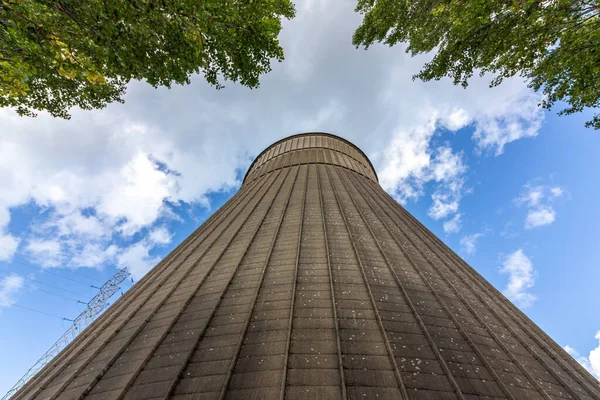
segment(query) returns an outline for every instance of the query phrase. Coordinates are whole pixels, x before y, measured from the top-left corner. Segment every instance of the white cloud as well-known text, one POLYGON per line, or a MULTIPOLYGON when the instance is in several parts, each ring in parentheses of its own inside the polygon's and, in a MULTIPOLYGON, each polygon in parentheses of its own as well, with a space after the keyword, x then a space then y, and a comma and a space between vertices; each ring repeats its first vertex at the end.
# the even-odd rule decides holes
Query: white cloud
POLYGON ((540 185, 533 186, 529 184, 524 185, 524 190, 520 196, 515 199, 516 204, 521 204, 526 203, 530 207, 534 207, 539 205, 541 200, 544 198, 544 187, 540 185))
POLYGON ((428 182, 436 182, 442 184, 438 187, 458 192, 462 187, 461 177, 467 169, 461 154, 457 154, 449 147, 444 145, 433 149, 430 142, 436 127, 431 120, 427 125, 418 127, 411 131, 397 135, 386 149, 383 158, 383 167, 379 174, 380 182, 384 189, 393 193, 402 201, 418 198, 422 193, 423 185, 428 182))
POLYGON ((467 169, 460 154, 456 154, 449 146, 443 146, 432 148, 430 141, 436 128, 432 120, 429 124, 406 133, 398 135, 387 148, 383 157, 384 168, 379 174, 380 182, 383 188, 391 193, 401 202, 418 199, 423 193, 423 186, 430 181, 436 183, 436 188, 432 196, 432 205, 427 213, 434 219, 440 219, 458 211, 460 200, 463 194, 463 175, 467 169))
POLYGON ((69 263, 69 267, 88 267, 101 268, 114 262, 114 259, 120 250, 116 245, 108 245, 108 247, 97 243, 87 243, 82 248, 77 251, 73 251, 69 263))
POLYGON ((162 226, 153 229, 141 240, 124 248, 119 250, 111 255, 114 256, 115 262, 119 268, 127 268, 134 279, 138 280, 160 261, 160 257, 150 255, 151 250, 156 246, 163 246, 171 242, 173 235, 166 227, 162 226))
POLYGON ((149 255, 151 247, 147 242, 141 241, 129 247, 117 257, 117 263, 120 268, 127 268, 135 280, 139 280, 146 273, 155 265, 160 261, 160 257, 153 257, 149 255))
POLYGON ((379 175, 379 179, 382 186, 385 190, 393 192, 403 200, 413 198, 417 198, 421 193, 423 183, 431 179, 429 170, 432 158, 430 146, 430 141, 435 128, 434 121, 430 121, 427 125, 414 128, 410 131, 399 132, 396 136, 386 148, 384 155, 383 166, 380 170, 379 175))
POLYGON ((543 115, 537 105, 539 100, 538 96, 534 94, 516 90, 513 96, 508 95, 503 104, 494 104, 494 110, 492 115, 483 116, 476 124, 476 130, 473 136, 478 145, 481 149, 493 151, 497 155, 502 154, 506 145, 519 139, 537 136, 543 120, 543 115))
MULTIPOLYGON (((80 267, 97 268, 101 269, 114 263, 116 255, 122 250, 117 245, 110 242, 111 237, 110 233, 106 236, 98 236, 96 232, 85 234, 79 232, 74 234, 71 230, 67 235, 62 231, 63 225, 59 223, 57 233, 54 238, 48 238, 44 237, 43 233, 52 232, 42 230, 29 238, 25 247, 26 252, 31 261, 45 268, 50 268, 54 267, 75 269, 80 267)), ((103 228, 104 232, 108 228, 103 228)))
POLYGON ((599 343, 597 347, 591 350, 588 357, 582 356, 572 347, 567 344, 564 348, 570 355, 600 381, 600 331, 598 331, 595 336, 599 343))
POLYGON ((599 340, 599 345, 590 352, 589 357, 590 365, 593 372, 595 376, 599 379, 600 379, 600 331, 598 331, 595 336, 595 339, 599 340))
POLYGON ((173 233, 172 235, 167 228, 163 227, 159 227, 152 230, 149 234, 148 239, 153 243, 160 245, 164 245, 170 243, 173 237, 173 233))
POLYGON ((564 189, 558 186, 549 187, 545 185, 533 185, 529 183, 524 185, 521 194, 513 201, 519 206, 525 204, 528 210, 524 226, 525 230, 552 224, 556 218, 556 213, 552 205, 556 199, 564 194, 564 189))
POLYGON ((9 234, 3 234, 0 230, 0 261, 10 260, 16 252, 20 242, 18 238, 9 234))
POLYGON ((546 206, 533 209, 529 209, 525 222, 525 229, 529 229, 541 226, 548 225, 554 222, 555 218, 555 212, 550 206, 546 206))
POLYGON ((503 292, 505 296, 518 306, 524 308, 531 306, 537 297, 527 291, 534 286, 536 273, 532 263, 528 256, 524 253, 522 249, 518 250, 504 257, 502 266, 499 272, 509 274, 509 280, 507 286, 503 292))
POLYGON ((453 218, 443 223, 443 228, 446 233, 455 233, 459 232, 462 226, 461 215, 460 213, 457 213, 453 218))
POLYGON ((163 246, 171 242, 173 235, 166 227, 162 226, 151 230, 145 238, 121 250, 116 256, 116 262, 119 267, 128 269, 134 279, 138 280, 160 261, 160 257, 150 255, 151 250, 156 246, 163 246))
POLYGON ((459 203, 457 198, 451 194, 448 194, 439 192, 435 192, 432 196, 433 201, 432 205, 428 211, 428 215, 437 220, 445 217, 457 211, 459 206, 459 203))
POLYGON ((457 154, 453 153, 452 149, 445 146, 436 148, 436 155, 431 166, 431 174, 434 181, 439 182, 453 182, 466 171, 466 167, 463 162, 461 154, 457 154))
POLYGON ((451 112, 444 120, 444 126, 451 131, 455 131, 460 129, 468 125, 472 120, 472 119, 464 109, 458 108, 451 112))
POLYGON ((126 234, 132 234, 138 231, 143 227, 150 225, 162 214, 164 201, 169 200, 174 200, 173 196, 177 195, 176 183, 173 175, 160 171, 158 166, 147 154, 139 153, 120 170, 107 194, 103 196, 97 208, 100 213, 108 216, 115 221, 123 219, 123 223, 118 228, 126 234))
POLYGON ((554 197, 559 197, 563 195, 564 194, 564 190, 560 187, 557 186, 555 187, 550 188, 551 195, 554 197))
POLYGON ((0 261, 10 260, 16 252, 20 242, 20 240, 16 237, 5 231, 10 221, 11 216, 9 210, 0 204, 0 261))
POLYGON ((5 228, 9 223, 11 218, 10 213, 8 209, 3 207, 0 207, 0 228, 5 228))
POLYGON ((95 237, 101 237, 106 235, 110 235, 109 225, 96 216, 84 216, 80 210, 76 210, 69 214, 56 215, 54 220, 48 222, 47 227, 55 226, 58 230, 58 234, 62 236, 67 236, 73 234, 80 234, 95 237))
POLYGON ((3 278, 0 282, 0 307, 9 307, 16 303, 15 296, 20 292, 24 285, 24 278, 17 274, 13 273, 3 278))
POLYGON ((33 239, 28 242, 25 248, 29 255, 39 264, 45 267, 57 267, 64 263, 64 256, 61 247, 61 241, 54 239, 33 239))
POLYGON ((460 244, 463 249, 467 254, 471 255, 475 253, 476 251, 476 243, 478 238, 484 235, 482 234, 484 233, 474 233, 476 234, 467 235, 463 236, 460 241, 460 244))

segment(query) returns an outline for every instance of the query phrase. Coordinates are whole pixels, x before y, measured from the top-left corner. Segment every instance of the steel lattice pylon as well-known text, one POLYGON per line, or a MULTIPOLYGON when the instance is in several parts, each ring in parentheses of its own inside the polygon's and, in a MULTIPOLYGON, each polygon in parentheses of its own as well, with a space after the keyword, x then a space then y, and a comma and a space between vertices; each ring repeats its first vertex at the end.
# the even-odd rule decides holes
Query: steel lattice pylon
POLYGON ((81 332, 94 320, 96 316, 102 312, 108 305, 107 301, 120 289, 120 284, 129 277, 130 273, 125 269, 121 269, 108 280, 99 290, 98 294, 88 302, 85 310, 78 316, 74 319, 72 324, 50 348, 19 380, 2 398, 2 400, 7 400, 22 387, 25 383, 45 366, 81 332))

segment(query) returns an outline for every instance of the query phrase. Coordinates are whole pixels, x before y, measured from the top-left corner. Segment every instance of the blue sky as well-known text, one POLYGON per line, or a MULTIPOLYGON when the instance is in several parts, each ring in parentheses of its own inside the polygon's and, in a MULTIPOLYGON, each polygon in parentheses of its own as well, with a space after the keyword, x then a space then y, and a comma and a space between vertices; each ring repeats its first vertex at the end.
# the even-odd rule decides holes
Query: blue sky
POLYGON ((252 91, 230 83, 218 92, 194 76, 191 86, 155 90, 140 82, 130 84, 125 103, 90 112, 74 111, 71 121, 59 121, 42 114, 36 119, 19 118, 11 110, 0 110, 0 393, 4 393, 41 356, 69 325, 62 318, 74 319, 97 290, 118 268, 129 268, 136 281, 235 192, 253 157, 277 139, 303 131, 326 131, 345 137, 363 149, 373 161, 383 187, 513 301, 562 346, 569 346, 569 351, 590 370, 600 373, 600 323, 598 287, 600 280, 600 215, 598 182, 600 133, 582 127, 592 112, 563 118, 537 108, 540 97, 515 78, 495 89, 488 88, 489 77, 475 78, 466 91, 446 81, 423 83, 410 79, 428 57, 409 58, 400 47, 374 46, 367 51, 353 49, 349 38, 360 21, 352 1, 328 2, 311 1, 298 6, 298 17, 285 24, 281 39, 287 59, 262 79, 260 88, 252 91))

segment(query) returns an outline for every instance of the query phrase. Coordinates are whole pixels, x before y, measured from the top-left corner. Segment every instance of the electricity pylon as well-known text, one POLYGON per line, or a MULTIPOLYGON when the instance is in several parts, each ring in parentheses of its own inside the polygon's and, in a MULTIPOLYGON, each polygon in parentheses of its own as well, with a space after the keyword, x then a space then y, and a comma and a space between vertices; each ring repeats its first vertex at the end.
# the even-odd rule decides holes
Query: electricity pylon
POLYGON ((74 319, 72 324, 51 347, 19 380, 4 396, 1 400, 7 400, 21 388, 24 384, 47 364, 79 334, 84 329, 89 325, 102 310, 106 308, 108 304, 107 302, 120 288, 120 284, 129 277, 130 273, 125 269, 121 269, 115 274, 100 288, 96 296, 88 302, 85 310, 78 316, 74 319))

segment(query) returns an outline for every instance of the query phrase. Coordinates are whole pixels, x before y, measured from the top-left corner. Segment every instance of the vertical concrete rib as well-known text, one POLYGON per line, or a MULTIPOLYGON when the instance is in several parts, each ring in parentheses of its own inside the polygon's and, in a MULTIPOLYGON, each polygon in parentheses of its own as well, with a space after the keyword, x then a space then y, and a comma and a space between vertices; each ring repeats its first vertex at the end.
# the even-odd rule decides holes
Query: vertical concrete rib
POLYGON ((260 275, 261 276, 252 300, 250 310, 246 319, 242 333, 237 344, 233 359, 230 364, 225 381, 219 396, 220 400, 224 399, 237 361, 249 326, 264 279, 266 271, 270 261, 277 239, 278 239, 281 226, 287 211, 291 196, 301 167, 295 166, 296 172, 282 212, 279 219, 265 262, 260 275))
MULTIPOLYGON (((253 232, 240 260, 237 264, 236 269, 225 286, 218 299, 211 311, 207 320, 202 330, 201 330, 180 367, 175 379, 173 380, 169 389, 163 398, 168 399, 172 393, 195 350, 217 309, 219 304, 231 282, 235 276, 235 272, 239 266, 242 260, 246 255, 262 223, 268 214, 285 182, 285 176, 275 194, 267 210, 253 232)), ((208 276, 209 274, 218 263, 241 229, 244 224, 242 224, 238 229, 219 256, 211 266, 210 271, 204 276, 208 276)), ((198 285, 198 287, 194 294, 200 289, 204 280, 198 285)), ((260 202, 258 202, 253 209, 254 211, 260 202)), ((194 297, 192 295, 186 305, 194 297)), ((286 177, 289 173, 289 168, 286 172, 286 177)), ((181 313, 185 308, 183 306, 181 313)), ((252 214, 251 212, 248 217, 252 214)))
MULTIPOLYGON (((115 400, 123 397, 145 366, 154 352, 162 342, 173 326, 178 320, 186 305, 200 287, 212 269, 209 268, 197 286, 196 291, 193 291, 191 295, 172 320, 165 328, 163 334, 158 339, 147 354, 127 380, 119 392, 114 395, 115 400)), ((201 260, 221 237, 221 236, 234 221, 232 218, 227 225, 213 240, 210 244, 201 254, 192 267, 201 260)), ((250 198, 246 205, 250 205, 255 196, 260 193, 260 189, 269 181, 263 181, 250 198)), ((192 269, 190 268, 173 287, 170 292, 172 294, 178 288, 180 283, 184 281, 188 274, 192 269)), ((247 215, 246 220, 251 216, 254 209, 261 201, 257 201, 254 208, 247 215)), ((270 188, 277 179, 276 175, 269 183, 268 188, 270 188)), ((163 301, 158 305, 157 310, 165 303, 163 301)), ((221 255, 227 250, 227 245, 222 251, 221 255)), ((229 244, 235 237, 235 233, 231 238, 229 244)), ((237 204, 239 204, 246 198, 242 198, 237 204)), ((242 223, 236 232, 244 225, 242 223)), ((215 264, 211 265, 213 269, 215 264)))
MULTIPOLYGON (((458 398, 464 400, 463 394, 452 374, 427 328, 419 314, 391 263, 381 246, 376 235, 373 232, 367 220, 357 204, 353 196, 349 194, 352 203, 376 245, 396 283, 419 325, 431 348, 438 360, 458 398)), ((418 269, 409 257, 405 254, 409 261, 418 272, 418 269)), ((335 167, 334 170, 340 180, 343 181, 340 177, 338 170, 335 167)), ((349 187, 357 188, 353 185, 344 185, 347 192, 349 187)), ((511 399, 513 399, 507 389, 505 393, 511 399)), ((356 190, 352 193, 357 193, 362 197, 360 191, 356 190)), ((440 304, 445 305, 440 300, 440 304)), ((498 382, 501 384, 498 377, 498 382)), ((372 207, 369 205, 372 211, 372 207)), ((435 291, 431 292, 435 294, 435 291)))
POLYGON ((332 311, 333 315, 336 340, 336 344, 341 386, 341 394, 343 400, 347 400, 347 393, 343 368, 343 360, 341 348, 341 343, 339 331, 339 325, 336 307, 337 307, 333 282, 333 277, 330 257, 329 244, 327 236, 326 221, 325 216, 323 196, 320 175, 318 171, 318 166, 316 166, 317 180, 317 190, 319 198, 319 205, 321 214, 324 237, 324 242, 331 295, 332 305, 332 311))
MULTIPOLYGON (((376 317, 377 323, 380 329, 388 355, 390 359, 397 382, 399 388, 404 399, 409 399, 404 383, 400 374, 392 348, 383 324, 365 272, 364 266, 361 259, 355 243, 351 240, 350 240, 356 259, 358 263, 366 290, 369 296, 370 302, 376 317)), ((335 187, 331 180, 328 169, 324 169, 330 185, 333 189, 333 193, 346 230, 350 238, 352 237, 347 218, 339 200, 339 198, 335 187)))
MULTIPOLYGON (((570 368, 565 367, 563 362, 548 351, 549 344, 540 343, 540 339, 533 333, 532 333, 528 323, 520 321, 520 311, 515 309, 507 312, 506 308, 514 308, 514 305, 506 303, 508 302, 500 292, 496 293, 496 296, 492 296, 486 285, 481 283, 482 278, 469 268, 465 268, 462 265, 461 272, 457 270, 457 275, 465 284, 469 284, 461 273, 466 273, 484 293, 491 297, 497 297, 500 301, 499 305, 505 314, 511 316, 517 321, 517 325, 545 352, 566 372, 571 374, 573 379, 583 387, 592 397, 596 396, 600 396, 600 391, 587 383, 582 381, 570 368)), ((503 322, 504 325, 531 354, 537 360, 543 365, 547 364, 543 358, 505 321, 497 312, 477 291, 473 291, 477 297, 481 300, 498 320, 503 322)), ((581 398, 581 393, 578 393, 553 368, 548 368, 549 372, 576 398, 581 398)), ((439 239, 436 238, 418 223, 415 223, 418 229, 425 232, 426 235, 435 238, 433 241, 437 248, 445 249, 437 243, 439 239)), ((450 268, 446 260, 426 241, 424 241, 425 245, 444 262, 445 265, 450 268)), ((409 213, 404 212, 414 224, 416 220, 409 213)), ((465 263, 457 255, 456 258, 459 264, 465 263)))
POLYGON ((300 221, 298 229, 298 234, 297 247, 294 270, 292 292, 290 304, 287 341, 285 349, 284 362, 280 395, 280 400, 285 400, 285 392, 287 376, 291 339, 293 324, 293 316, 295 301, 298 271, 300 257, 302 237, 304 222, 304 218, 306 203, 306 197, 308 185, 308 166, 301 166, 298 168, 304 168, 306 171, 305 183, 302 196, 300 221))
MULTIPOLYGON (((499 346, 503 349, 523 374, 534 386, 543 398, 547 399, 551 398, 541 386, 538 381, 534 378, 526 367, 519 360, 508 347, 495 333, 481 317, 477 311, 473 309, 470 303, 466 301, 455 286, 437 266, 432 262, 427 254, 419 250, 431 266, 435 268, 441 278, 448 284, 476 318, 499 346)), ((544 364, 535 354, 522 340, 509 326, 505 324, 506 328, 531 352, 533 356, 544 364)), ((407 239, 415 248, 420 249, 406 233, 399 224, 398 227, 407 239)), ((579 397, 576 392, 572 390, 569 386, 562 382, 562 383, 577 399, 579 397)), ((504 322, 503 319, 496 315, 497 319, 504 322)), ((437 254, 434 249, 429 248, 433 253, 437 254)), ((399 207, 390 207, 394 211, 399 207)), ((388 218, 392 217, 384 210, 388 218)), ((449 269, 452 270, 450 266, 446 264, 449 269)), ((562 379, 558 378, 559 382, 562 379)), ((552 375, 555 373, 551 371, 552 375)))
MULTIPOLYGON (((127 348, 161 307, 171 296, 192 270, 195 264, 192 264, 182 275, 172 288, 154 308, 142 323, 135 329, 134 334, 130 336, 127 340, 111 358, 101 372, 83 391, 79 396, 80 399, 86 394, 108 369, 114 362, 127 348)), ((161 337, 156 346, 161 342, 169 331, 170 327, 176 322, 179 316, 183 311, 193 296, 192 294, 187 300, 184 306, 178 312, 173 319, 171 324, 161 337)), ((204 254, 209 251, 220 237, 218 234, 197 260, 201 260, 204 254)), ((68 387, 69 381, 66 381, 63 386, 59 389, 51 399, 54 399, 60 395, 61 391, 68 387)), ((214 263, 206 273, 201 281, 198 285, 196 290, 200 288, 204 280, 214 267, 214 263)), ((172 272, 164 277, 163 282, 170 278, 177 269, 174 269, 172 272)), ((133 312, 123 323, 122 326, 126 325, 134 314, 133 312)), ((136 374, 139 372, 152 353, 145 359, 136 374)), ((277 179, 277 175, 267 187, 267 191, 277 179)), ((260 203, 258 200, 253 209, 248 215, 248 219, 253 211, 260 203)), ((94 358, 90 357, 87 363, 91 362, 94 358)), ((236 234, 234 234, 229 243, 234 239, 236 234)), ((221 254, 222 255, 226 251, 227 245, 221 254)), ((130 385, 133 380, 130 380, 126 387, 130 385)), ((79 368, 82 371, 85 365, 79 368)), ((74 374, 71 379, 75 378, 76 374, 74 374)), ((179 266, 183 265, 184 259, 179 266)), ((261 192, 256 191, 255 195, 261 192)), ((226 232, 225 228, 221 233, 226 232)), ((229 222, 233 222, 233 219, 229 222)))
MULTIPOLYGON (((390 228, 387 222, 391 216, 384 209, 380 209, 386 214, 385 218, 374 210, 373 205, 361 194, 361 197, 366 201, 370 208, 379 218, 388 233, 396 243, 399 248, 421 278, 425 282, 433 295, 453 322, 462 335, 477 355, 503 392, 510 400, 515 398, 508 388, 498 375, 485 356, 481 351, 457 318, 448 308, 427 277, 421 270, 410 256, 404 249, 403 245, 394 234, 390 228)), ((503 349, 509 353, 514 362, 518 361, 513 355, 487 326, 487 325, 465 300, 460 293, 447 279, 444 274, 435 267, 435 265, 428 260, 427 255, 420 252, 429 262, 430 266, 436 269, 439 276, 452 288, 459 299, 469 308, 471 312, 503 349)), ((544 398, 550 400, 548 396, 531 376, 530 380, 544 398)), ((527 376, 528 372, 523 368, 523 373, 527 376)), ((350 177, 350 181, 360 181, 350 177)), ((365 193, 363 188, 359 193, 365 193)), ((372 194, 368 195, 373 199, 372 194)), ((411 242, 415 248, 418 248, 411 242)), ((445 370, 449 371, 446 366, 445 370)))
MULTIPOLYGON (((157 305, 152 313, 147 318, 136 332, 130 339, 115 355, 108 364, 88 386, 78 398, 83 398, 93 387, 96 382, 98 382, 114 363, 127 347, 137 336, 143 327, 147 324, 168 298, 176 289, 178 287, 179 283, 183 281, 192 268, 190 268, 182 277, 165 298, 157 305)), ((147 360, 146 358, 133 374, 124 387, 122 392, 117 395, 116 398, 120 398, 128 387, 130 386, 140 372, 147 360)), ((170 275, 166 276, 163 281, 164 282, 176 272, 192 253, 189 253, 179 264, 178 269, 173 270, 170 275)), ((203 255, 211 249, 213 245, 218 239, 220 236, 219 234, 212 243, 203 251, 198 260, 201 260, 203 255)), ((266 181, 259 186, 250 198, 251 201, 256 194, 260 193, 260 189, 265 185, 266 181)), ((201 240, 195 248, 198 249, 202 242, 201 240)), ((240 197, 240 202, 244 200, 246 196, 240 197)), ((252 192, 246 191, 245 195, 252 192)), ((127 321, 123 322, 124 327, 127 321)), ((271 184, 275 181, 275 177, 271 184)), ((227 206, 224 210, 228 210, 227 206)), ((226 230, 221 231, 225 232, 226 230)))

